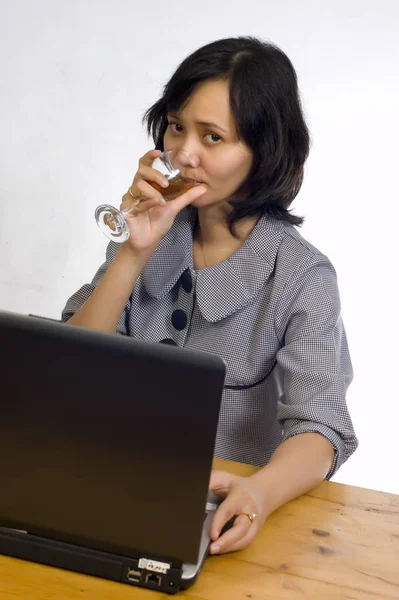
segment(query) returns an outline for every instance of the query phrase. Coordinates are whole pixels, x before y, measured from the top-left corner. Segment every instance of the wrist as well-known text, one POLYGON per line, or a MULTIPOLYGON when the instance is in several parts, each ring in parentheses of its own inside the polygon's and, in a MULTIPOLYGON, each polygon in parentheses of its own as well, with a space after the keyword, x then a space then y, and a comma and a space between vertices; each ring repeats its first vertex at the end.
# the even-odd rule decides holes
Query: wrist
POLYGON ((134 263, 138 265, 142 264, 144 266, 147 261, 153 253, 153 249, 139 250, 133 249, 129 244, 125 243, 121 245, 121 246, 118 252, 117 258, 121 261, 134 263))
POLYGON ((111 279, 116 286, 125 285, 131 292, 136 282, 146 263, 151 256, 151 252, 141 251, 136 251, 123 244, 119 249, 117 255, 105 274, 104 279, 109 281, 111 279))
POLYGON ((276 510, 281 504, 281 500, 280 496, 284 483, 278 475, 274 471, 272 466, 267 465, 249 477, 251 484, 257 491, 258 496, 262 503, 265 515, 268 516, 276 510))

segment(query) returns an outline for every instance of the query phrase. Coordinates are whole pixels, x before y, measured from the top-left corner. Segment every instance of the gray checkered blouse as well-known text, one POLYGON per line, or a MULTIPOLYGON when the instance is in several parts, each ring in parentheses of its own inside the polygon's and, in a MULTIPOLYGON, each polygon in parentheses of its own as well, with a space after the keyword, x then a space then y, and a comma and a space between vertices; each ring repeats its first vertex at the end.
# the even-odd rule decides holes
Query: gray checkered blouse
MULTIPOLYGON (((339 467, 355 450, 358 444, 344 397, 352 378, 352 369, 344 328, 340 314, 340 300, 334 268, 326 257, 301 237, 294 227, 267 217, 262 217, 247 240, 231 257, 219 264, 196 271, 193 267, 192 234, 195 221, 195 209, 189 208, 180 213, 171 229, 147 263, 134 288, 117 327, 119 333, 154 342, 163 342, 214 353, 222 357, 227 365, 227 372, 214 456, 260 466, 267 464, 276 448, 283 440, 305 432, 317 432, 329 439, 336 451, 334 465, 327 477, 332 476, 339 467)), ((89 296, 116 255, 119 246, 111 241, 107 249, 106 260, 96 274, 91 284, 86 284, 69 299, 62 315, 64 321, 74 314, 89 296)))

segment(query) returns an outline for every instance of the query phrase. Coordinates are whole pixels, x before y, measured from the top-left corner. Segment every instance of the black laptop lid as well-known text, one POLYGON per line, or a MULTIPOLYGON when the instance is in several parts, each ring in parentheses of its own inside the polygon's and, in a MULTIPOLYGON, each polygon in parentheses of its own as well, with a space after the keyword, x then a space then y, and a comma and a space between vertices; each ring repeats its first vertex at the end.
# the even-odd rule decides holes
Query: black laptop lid
POLYGON ((224 362, 214 355, 102 333, 35 318, 0 312, 0 343, 2 348, 0 442, 0 525, 24 529, 40 535, 107 551, 135 555, 137 550, 189 562, 197 560, 225 372, 224 362))

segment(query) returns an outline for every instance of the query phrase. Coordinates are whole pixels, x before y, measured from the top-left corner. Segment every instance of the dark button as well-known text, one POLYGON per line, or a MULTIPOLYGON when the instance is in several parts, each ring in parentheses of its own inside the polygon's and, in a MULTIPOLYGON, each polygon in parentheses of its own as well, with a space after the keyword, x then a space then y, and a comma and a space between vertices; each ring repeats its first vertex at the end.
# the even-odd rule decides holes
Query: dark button
POLYGON ((160 343, 173 346, 177 346, 176 342, 172 339, 170 338, 166 338, 161 340, 160 340, 159 344, 160 343))
POLYGON ((192 290, 192 278, 191 273, 189 269, 186 269, 182 274, 180 278, 180 281, 183 288, 189 294, 192 290))
POLYGON ((172 313, 172 317, 171 318, 173 327, 177 330, 182 330, 186 327, 187 323, 187 318, 186 314, 183 310, 179 309, 177 309, 172 313))

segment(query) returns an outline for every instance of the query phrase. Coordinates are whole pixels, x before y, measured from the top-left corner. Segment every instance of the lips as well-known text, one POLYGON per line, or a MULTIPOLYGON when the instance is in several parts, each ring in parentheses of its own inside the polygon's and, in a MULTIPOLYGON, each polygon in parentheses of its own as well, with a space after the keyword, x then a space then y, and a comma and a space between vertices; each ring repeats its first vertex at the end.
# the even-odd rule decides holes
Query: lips
POLYGON ((204 183, 195 179, 184 177, 180 175, 180 179, 184 181, 185 182, 189 183, 193 185, 200 185, 204 183))

